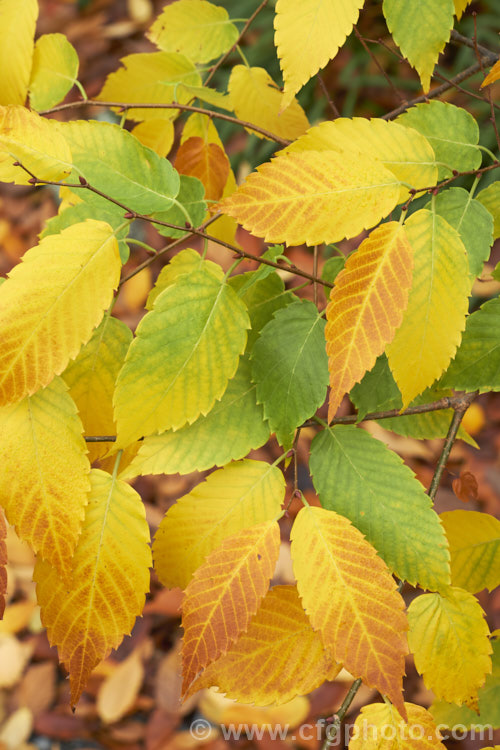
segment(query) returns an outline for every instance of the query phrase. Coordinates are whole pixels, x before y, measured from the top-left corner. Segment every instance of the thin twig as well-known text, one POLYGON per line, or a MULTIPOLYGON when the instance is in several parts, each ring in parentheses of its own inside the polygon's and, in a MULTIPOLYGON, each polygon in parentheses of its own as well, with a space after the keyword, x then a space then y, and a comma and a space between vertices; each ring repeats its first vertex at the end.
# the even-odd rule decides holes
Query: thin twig
POLYGON ((478 50, 482 56, 487 56, 495 53, 491 50, 461 34, 457 30, 453 29, 450 36, 451 41, 453 41, 468 47, 474 50, 478 50))
POLYGON ((328 750, 334 743, 342 722, 349 709, 352 702, 357 692, 362 685, 362 681, 359 677, 352 684, 346 696, 337 713, 335 714, 333 723, 328 726, 326 730, 326 736, 321 750, 328 750))
POLYGON ((362 35, 360 33, 356 25, 354 25, 353 29, 358 40, 361 44, 369 56, 375 64, 379 71, 395 94, 398 99, 402 102, 405 101, 403 96, 400 91, 399 91, 390 77, 384 69, 377 58, 370 49, 362 35))
POLYGON ((321 74, 317 73, 316 76, 324 95, 327 102, 333 114, 335 119, 341 117, 341 115, 338 109, 332 99, 329 93, 323 78, 321 74))
MULTIPOLYGON (((500 150, 500 138, 496 122, 494 104, 490 88, 488 87, 485 92, 490 109, 490 120, 492 124, 498 149, 500 150)), ((484 66, 481 57, 480 46, 477 41, 477 15, 474 11, 473 15, 474 21, 474 29, 473 46, 477 60, 480 66, 484 78, 485 76, 484 66)))

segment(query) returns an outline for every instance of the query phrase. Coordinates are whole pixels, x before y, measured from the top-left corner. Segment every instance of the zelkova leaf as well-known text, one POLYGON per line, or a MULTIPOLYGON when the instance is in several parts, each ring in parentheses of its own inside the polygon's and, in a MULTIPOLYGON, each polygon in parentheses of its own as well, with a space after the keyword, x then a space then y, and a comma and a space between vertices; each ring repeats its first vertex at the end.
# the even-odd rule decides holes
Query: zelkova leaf
MULTIPOLYGON (((58 127, 70 145, 76 173, 88 181, 92 187, 96 188, 125 204, 130 210, 147 214, 168 209, 172 204, 179 191, 180 182, 178 174, 167 159, 161 159, 156 153, 145 147, 129 133, 115 124, 95 121, 76 121, 72 122, 59 123, 58 127)), ((104 199, 89 192, 86 196, 87 201, 102 205, 104 199)))
POLYGON ((479 310, 472 313, 467 320, 461 344, 454 359, 440 382, 442 386, 470 392, 477 390, 484 391, 489 390, 500 391, 500 298, 495 298, 484 303, 479 310))
POLYGON ((182 623, 184 630, 182 653, 183 675, 183 692, 186 692, 201 670, 220 656, 225 654, 241 633, 247 630, 250 621, 266 593, 277 562, 280 546, 280 530, 276 520, 271 520, 241 530, 223 540, 221 545, 208 555, 205 563, 198 568, 186 589, 182 607, 182 623))
POLYGON ((35 28, 39 9, 37 0, 25 0, 21 2, 17 0, 2 0, 0 7, 0 69, 2 73, 0 84, 0 105, 14 104, 25 105, 32 64, 35 28))
POLYGON ((285 242, 290 245, 307 244, 312 245, 324 242, 333 242, 358 235, 363 229, 373 226, 390 213, 398 202, 400 182, 380 162, 364 154, 308 151, 303 153, 284 153, 259 167, 236 191, 219 204, 220 210, 233 217, 252 233, 270 242, 285 242))
POLYGON ((266 594, 256 614, 252 619, 246 632, 241 635, 234 645, 230 646, 227 653, 208 666, 188 691, 188 696, 202 688, 217 685, 229 698, 258 705, 281 704, 287 702, 296 696, 307 694, 327 680, 333 680, 340 670, 340 665, 336 664, 325 650, 319 634, 313 631, 303 608, 295 586, 276 586, 266 594))
POLYGON ((481 89, 482 88, 495 82, 500 79, 500 61, 497 61, 493 66, 488 74, 485 78, 481 85, 481 89))
POLYGON ((347 517, 375 548, 391 570, 401 579, 431 590, 441 590, 450 584, 449 556, 445 534, 431 501, 412 471, 405 465, 400 457, 363 430, 355 427, 338 425, 318 433, 312 442, 310 464, 314 483, 323 507, 347 517), (407 522, 409 516, 413 520, 410 527, 407 522))
POLYGON ((337 276, 326 312, 327 322, 325 332, 330 378, 329 421, 333 418, 344 396, 373 366, 377 358, 393 338, 408 303, 408 295, 412 281, 413 251, 404 227, 396 222, 389 222, 377 227, 348 259, 344 268, 337 276))
MULTIPOLYGON (((135 103, 168 104, 174 102, 186 105, 193 97, 189 89, 179 85, 202 86, 201 77, 193 62, 183 55, 171 52, 148 52, 128 55, 120 59, 122 67, 108 76, 97 99, 103 101, 135 103)), ((180 112, 176 109, 148 108, 133 107, 128 112, 127 116, 129 120, 140 121, 154 119, 174 119, 180 112)))
MULTIPOLYGON (((401 181, 416 189, 436 184, 438 172, 433 148, 425 137, 413 128, 404 126, 397 123, 376 118, 369 119, 360 117, 348 118, 340 117, 333 121, 325 121, 310 129, 286 148, 289 152, 318 151, 334 151, 351 153, 356 150, 378 160, 401 181)), ((401 184, 400 202, 406 200, 409 196, 408 188, 401 184)))
POLYGON ((284 95, 281 107, 285 108, 304 84, 333 58, 351 31, 359 16, 359 12, 365 0, 278 0, 276 4, 275 29, 275 42, 284 80, 284 95))
POLYGON ((167 429, 178 429, 187 423, 192 424, 201 414, 206 415, 223 395, 229 380, 236 372, 239 357, 245 347, 249 321, 245 306, 230 287, 208 270, 203 268, 188 275, 181 275, 157 297, 153 310, 141 320, 117 381, 114 399, 115 415, 118 428, 117 447, 123 447, 140 437, 162 432, 167 429))
POLYGON ((205 188, 205 199, 215 201, 221 198, 230 170, 229 161, 223 149, 213 143, 206 144, 201 137, 193 137, 183 142, 176 153, 175 166, 179 173, 198 178, 203 184, 205 188))
POLYGON ((264 415, 280 443, 286 450, 292 447, 294 430, 324 403, 328 382, 327 360, 324 345, 324 333, 325 323, 312 302, 303 301, 290 305, 276 312, 273 318, 263 329, 252 350, 252 377, 257 386, 257 400, 264 406, 264 415))
POLYGON ((140 122, 134 126, 131 132, 143 145, 154 151, 161 157, 166 157, 173 145, 175 135, 173 122, 168 119, 152 119, 140 122))
POLYGON ((0 461, 2 468, 0 475, 0 504, 4 507, 8 522, 15 526, 19 536, 24 540, 62 575, 68 576, 72 555, 81 531, 89 487, 88 475, 90 468, 82 435, 83 427, 67 388, 61 378, 55 378, 48 387, 14 405, 0 407, 0 461))
POLYGON ((471 1, 472 0, 454 0, 455 12, 455 14, 457 18, 459 21, 464 11, 471 1))
POLYGON ((420 210, 410 216, 405 225, 408 239, 413 249, 415 262, 412 287, 402 323, 386 350, 391 370, 402 395, 404 408, 439 376, 446 369, 460 342, 468 309, 468 297, 470 289, 469 272, 466 251, 457 231, 435 212, 420 210))
POLYGON ((46 237, 35 247, 26 252, 21 263, 14 267, 0 291, 0 338, 2 345, 0 356, 0 404, 14 403, 50 383, 54 375, 61 373, 83 344, 88 341, 110 303, 119 279, 121 266, 116 239, 110 225, 90 219, 63 230, 60 234, 46 237))
POLYGON ((180 276, 190 274, 196 271, 203 270, 214 275, 215 278, 222 280, 224 276, 222 268, 217 264, 211 261, 203 259, 197 251, 191 248, 185 248, 175 255, 168 264, 163 267, 155 283, 148 296, 146 303, 146 309, 150 311, 153 309, 157 298, 167 287, 172 285, 180 276))
POLYGON ((0 510, 0 621, 3 617, 6 603, 7 583, 7 549, 6 542, 7 528, 5 519, 3 514, 0 510))
POLYGON ((170 508, 160 525, 156 535, 153 550, 156 571, 164 586, 186 588, 195 570, 205 562, 206 556, 220 545, 223 540, 241 530, 277 518, 284 498, 285 485, 282 473, 275 467, 263 462, 248 459, 230 464, 210 474, 208 478, 170 508))
POLYGON ((406 713, 402 697, 402 678, 405 670, 404 659, 407 652, 406 635, 407 626, 403 600, 397 591, 395 582, 386 566, 360 531, 351 525, 348 519, 332 511, 316 507, 304 507, 299 511, 291 531, 293 569, 297 580, 298 590, 313 628, 319 631, 325 645, 336 661, 341 663, 356 677, 361 677, 366 684, 386 694, 405 719, 406 713))
POLYGON ((135 476, 147 474, 187 474, 196 470, 201 471, 217 466, 223 466, 231 461, 240 459, 247 455, 250 450, 258 448, 266 443, 270 435, 270 428, 264 417, 262 406, 257 404, 256 387, 251 378, 251 368, 249 358, 245 356, 240 359, 239 367, 235 375, 229 382, 226 390, 221 399, 206 416, 201 416, 193 423, 174 431, 169 431, 145 438, 136 457, 127 469, 119 476, 129 479, 135 476))
POLYGON ((239 35, 238 29, 230 20, 226 9, 215 5, 205 0, 179 0, 167 5, 153 23, 148 34, 149 38, 161 49, 168 52, 180 52, 194 62, 205 63, 227 52, 237 40, 239 35))
POLYGON ((407 723, 403 722, 390 705, 378 703, 363 706, 354 724, 352 738, 349 744, 352 750, 445 750, 445 746, 441 741, 442 737, 431 714, 424 707, 409 703, 404 704, 408 719, 407 723))
MULTIPOLYGON (((115 436, 116 430, 113 415, 112 401, 116 379, 121 368, 132 339, 132 333, 128 326, 115 318, 106 316, 93 334, 91 339, 80 351, 75 360, 68 365, 62 376, 70 390, 70 394, 77 406, 87 436, 115 436)), ((92 462, 105 455, 109 448, 109 443, 88 443, 89 451, 92 462)))
MULTIPOLYGON (((283 110, 282 103, 285 95, 278 87, 264 68, 236 65, 232 69, 228 87, 235 113, 238 118, 261 127, 282 138, 293 140, 305 133, 309 125, 308 120, 300 104, 294 98, 283 110)), ((249 130, 259 137, 266 137, 259 133, 249 130)))
POLYGON ((78 56, 73 46, 62 33, 43 34, 37 41, 34 48, 33 63, 29 85, 30 105, 36 110, 48 109, 62 101, 77 79, 79 64, 78 56))
POLYGON ((51 644, 57 646, 60 658, 70 673, 71 701, 73 706, 77 703, 93 669, 112 649, 117 647, 125 634, 129 634, 136 618, 142 611, 149 586, 149 568, 152 558, 148 547, 149 531, 141 498, 129 485, 102 471, 94 469, 91 473, 91 492, 81 536, 74 554, 70 580, 63 583, 54 568, 38 558, 33 576, 37 584, 37 598, 41 608, 41 619, 47 630, 51 644))
POLYGON ((483 190, 476 194, 476 199, 490 212, 493 217, 494 223, 493 235, 494 241, 500 237, 500 181, 495 181, 483 190))
POLYGON ((489 629, 484 617, 484 613, 476 598, 471 594, 459 588, 450 588, 443 594, 426 594, 416 597, 411 603, 408 609, 409 632, 408 637, 410 649, 414 654, 416 668, 423 676, 426 687, 432 690, 438 699, 459 704, 465 703, 472 708, 477 708, 478 689, 483 686, 486 676, 492 669, 490 656, 492 648, 488 637, 489 629))
POLYGON ((476 593, 486 588, 492 592, 500 583, 500 521, 493 516, 482 512, 456 510, 440 514, 441 519, 450 545, 452 584, 472 593, 476 593))
POLYGON ((205 189, 203 183, 197 178, 181 174, 179 191, 173 205, 165 211, 153 212, 151 216, 155 221, 164 221, 178 226, 172 227, 155 224, 156 229, 161 235, 173 238, 179 238, 189 234, 187 227, 187 222, 193 227, 199 227, 206 215, 207 207, 205 200, 205 189))
POLYGON ((72 156, 67 140, 57 131, 57 123, 45 119, 21 106, 0 107, 0 181, 27 184, 32 176, 19 166, 14 166, 14 161, 22 164, 39 179, 58 180, 68 177, 72 168, 72 156))

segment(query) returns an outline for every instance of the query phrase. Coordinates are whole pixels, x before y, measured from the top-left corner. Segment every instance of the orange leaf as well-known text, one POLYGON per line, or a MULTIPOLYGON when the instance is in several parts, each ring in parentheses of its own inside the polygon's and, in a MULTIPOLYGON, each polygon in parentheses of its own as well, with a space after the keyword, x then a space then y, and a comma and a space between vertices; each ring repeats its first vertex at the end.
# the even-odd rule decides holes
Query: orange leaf
POLYGON ((200 137, 189 137, 179 148, 175 161, 175 168, 182 174, 198 178, 205 187, 205 196, 207 200, 220 200, 231 168, 225 152, 216 143, 207 143, 200 137))
POLYGON ((331 657, 325 650, 319 634, 314 632, 302 606, 295 586, 277 586, 268 592, 247 630, 228 651, 225 655, 209 665, 200 677, 191 686, 188 695, 202 688, 216 685, 231 698, 244 702, 266 705, 286 702, 298 695, 305 695, 327 680, 333 680, 340 670, 340 665, 334 663, 331 657))
POLYGON ((246 630, 268 588, 279 555, 280 539, 279 527, 276 521, 272 520, 240 531, 224 540, 221 545, 208 556, 205 564, 198 568, 185 593, 182 623, 185 631, 182 655, 184 680, 183 687, 184 692, 205 666, 227 652, 229 645, 236 640, 239 634, 246 630))
POLYGON ((5 519, 2 512, 0 510, 0 619, 2 619, 4 613, 6 601, 7 579, 7 573, 6 569, 7 561, 7 554, 6 541, 7 529, 5 519))
POLYGON ((452 488, 454 493, 463 503, 478 499, 478 484, 474 475, 471 472, 465 471, 460 473, 460 476, 452 481, 452 488))
POLYGON ((387 567, 363 535, 344 517, 334 512, 317 507, 303 507, 297 516, 291 532, 293 564, 299 593, 314 629, 319 630, 326 648, 330 650, 334 659, 342 664, 356 677, 361 677, 367 685, 387 695, 405 719, 406 715, 402 695, 402 679, 405 669, 404 657, 407 652, 406 636, 407 622, 404 612, 404 601, 396 590, 396 585, 387 567))
POLYGON ((500 80, 500 60, 498 60, 491 69, 489 73, 481 84, 481 88, 491 84, 499 80, 500 80))
POLYGON ((377 358, 393 338, 396 330, 401 323, 403 313, 408 303, 408 295, 412 280, 413 258, 412 251, 403 226, 396 222, 390 222, 377 227, 348 259, 344 268, 336 279, 327 310, 327 323, 325 331, 329 361, 330 382, 329 421, 333 418, 343 397, 373 366, 377 358))

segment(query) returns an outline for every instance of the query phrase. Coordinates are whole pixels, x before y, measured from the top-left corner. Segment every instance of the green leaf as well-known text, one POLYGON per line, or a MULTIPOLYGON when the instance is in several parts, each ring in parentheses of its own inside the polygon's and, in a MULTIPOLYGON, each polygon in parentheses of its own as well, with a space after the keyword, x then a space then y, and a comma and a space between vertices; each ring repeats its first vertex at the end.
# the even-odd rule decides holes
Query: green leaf
POLYGON ((141 320, 117 381, 114 400, 118 434, 117 448, 125 447, 139 437, 158 433, 194 422, 201 414, 206 415, 223 395, 229 380, 236 372, 239 356, 244 350, 250 324, 245 305, 230 287, 204 268, 192 273, 181 275, 157 297, 153 310, 141 320))
POLYGON ((430 79, 439 56, 449 39, 454 22, 454 5, 453 0, 383 0, 383 11, 389 30, 404 55, 419 74, 424 92, 428 91, 430 87, 430 79))
MULTIPOLYGON (((75 172, 87 180, 92 186, 124 204, 128 209, 149 215, 156 211, 167 210, 172 204, 179 191, 180 183, 179 175, 168 161, 159 157, 155 152, 144 146, 133 136, 117 125, 94 121, 78 121, 74 122, 59 123, 60 130, 66 139, 71 149, 75 169, 72 174, 77 182, 75 172)), ((102 206, 102 198, 88 191, 86 198, 87 202, 102 206)))
MULTIPOLYGON (((321 274, 321 278, 325 281, 332 283, 334 282, 337 276, 344 267, 346 258, 339 256, 336 256, 329 258, 325 261, 321 274)), ((325 288, 325 294, 329 297, 330 288, 325 288)))
POLYGON ((476 195, 476 199, 490 212, 494 220, 494 228, 493 233, 494 241, 500 237, 500 181, 495 181, 476 195))
POLYGON ((473 280, 481 274, 484 263, 488 260, 493 239, 493 219, 490 213, 479 201, 472 198, 470 194, 462 188, 452 188, 439 192, 435 198, 424 207, 433 210, 457 230, 467 251, 470 273, 473 280))
MULTIPOLYGON (((201 225, 205 217, 207 209, 207 205, 204 199, 205 191, 203 183, 195 177, 180 175, 180 187, 174 203, 167 211, 152 212, 152 218, 184 227, 187 221, 195 228, 201 225)), ((161 235, 172 238, 178 238, 186 235, 188 232, 181 229, 170 228, 155 224, 155 227, 161 235)))
POLYGON ((477 390, 482 391, 500 391, 500 298, 495 298, 484 303, 479 310, 471 314, 467 319, 465 331, 462 338, 462 342, 452 363, 440 381, 440 386, 471 392, 477 390))
POLYGON ((30 106, 37 111, 50 108, 62 101, 77 79, 79 66, 78 56, 73 46, 63 34, 55 33, 42 35, 36 42, 34 49, 33 61, 29 86, 30 106))
POLYGON ((325 320, 319 316, 316 306, 310 301, 301 301, 276 312, 273 319, 263 328, 252 350, 252 376, 257 385, 257 400, 264 405, 264 414, 281 445, 286 449, 292 447, 294 430, 306 419, 314 414, 325 400, 328 381, 328 366, 324 336, 325 320))
POLYGON ((475 726, 481 728, 487 727, 500 728, 500 640, 496 640, 491 642, 493 647, 492 664, 492 673, 487 675, 485 684, 478 692, 479 714, 464 705, 460 707, 443 701, 435 701, 429 709, 433 716, 436 724, 445 726, 453 730, 456 726, 457 730, 469 729, 475 726))
POLYGON ((464 109, 451 104, 434 100, 426 103, 419 104, 411 108, 397 118, 397 122, 408 127, 412 127, 427 138, 433 147, 437 162, 443 162, 439 167, 439 179, 452 176, 452 169, 459 171, 466 171, 478 168, 482 162, 481 152, 477 146, 479 139, 479 127, 473 116, 464 109))
POLYGON ((256 402, 256 387, 251 380, 250 360, 246 356, 241 359, 236 375, 230 380, 222 398, 206 416, 199 417, 194 423, 174 432, 169 431, 159 435, 146 437, 136 457, 120 477, 128 479, 145 474, 186 474, 196 470, 202 471, 215 466, 222 466, 233 460, 237 460, 247 455, 250 450, 258 448, 267 442, 270 434, 269 425, 265 422, 262 407, 256 402))
POLYGON ((438 517, 432 508, 432 502, 410 469, 404 465, 402 459, 364 431, 355 427, 338 425, 320 432, 312 441, 310 464, 314 484, 324 508, 335 511, 349 519, 371 542, 392 571, 402 579, 430 590, 440 590, 450 584, 449 557, 446 538, 438 517))
POLYGON ((222 280, 224 275, 221 267, 215 263, 203 259, 197 251, 191 248, 185 248, 174 256, 168 264, 163 267, 152 289, 149 294, 145 305, 147 310, 152 310, 157 297, 169 286, 175 282, 181 275, 188 275, 194 272, 202 269, 213 274, 217 279, 222 280))

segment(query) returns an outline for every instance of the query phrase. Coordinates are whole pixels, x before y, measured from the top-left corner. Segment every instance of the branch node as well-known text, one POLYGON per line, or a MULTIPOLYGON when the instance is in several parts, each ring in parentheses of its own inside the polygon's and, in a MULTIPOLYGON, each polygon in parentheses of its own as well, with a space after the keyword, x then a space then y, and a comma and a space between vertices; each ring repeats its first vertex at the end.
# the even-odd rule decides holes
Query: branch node
POLYGON ((83 176, 79 176, 79 181, 82 186, 87 187, 88 187, 88 181, 83 176))
POLYGON ((36 185, 37 183, 37 179, 34 177, 32 177, 28 179, 27 182, 32 185, 36 185))
POLYGON ((132 219, 136 218, 136 216, 133 212, 129 211, 128 211, 124 214, 124 218, 127 219, 132 219))

